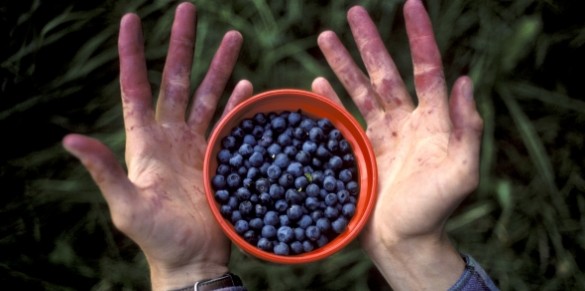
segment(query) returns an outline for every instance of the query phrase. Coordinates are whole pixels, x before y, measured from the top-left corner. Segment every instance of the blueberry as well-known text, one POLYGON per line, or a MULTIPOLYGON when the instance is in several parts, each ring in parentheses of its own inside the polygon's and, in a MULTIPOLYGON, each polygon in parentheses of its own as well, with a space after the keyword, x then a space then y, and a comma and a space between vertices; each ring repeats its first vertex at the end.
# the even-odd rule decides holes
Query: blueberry
POLYGON ((277 132, 281 132, 285 130, 287 126, 286 120, 283 118, 281 117, 277 117, 271 120, 271 125, 273 129, 277 132))
POLYGON ((238 208, 240 212, 243 216, 248 216, 252 213, 253 209, 253 207, 252 202, 251 202, 247 200, 246 201, 242 201, 239 205, 239 208, 238 208))
POLYGON ((285 146, 285 147, 292 144, 292 138, 288 134, 284 133, 282 134, 281 134, 277 137, 277 141, 281 146, 285 146))
POLYGON ((306 131, 299 127, 297 127, 293 129, 293 136, 295 139, 302 140, 306 137, 308 133, 306 131))
MULTIPOLYGON (((344 165, 344 166, 348 167, 352 167, 352 169, 355 165, 355 159, 354 155, 350 153, 345 153, 342 158, 344 165)), ((352 171, 348 169, 348 171, 349 171, 351 172, 352 171)))
POLYGON ((318 120, 317 121, 317 126, 321 128, 326 132, 328 132, 334 128, 334 127, 330 120, 326 118, 322 118, 318 120))
POLYGON ((239 147, 238 152, 241 156, 245 158, 252 154, 254 151, 254 149, 252 145, 245 143, 244 143, 239 147))
POLYGON ((262 137, 264 133, 264 128, 262 126, 258 125, 257 125, 253 127, 252 134, 251 134, 254 138, 258 138, 258 139, 262 137))
POLYGON ((316 221, 320 218, 324 217, 324 213, 320 210, 316 210, 312 212, 311 213, 311 218, 314 220, 312 221, 316 221))
POLYGON ((277 255, 289 255, 290 251, 289 249, 289 245, 283 242, 280 242, 275 245, 274 244, 273 252, 277 255))
POLYGON ((214 189, 218 190, 225 189, 226 185, 226 181, 225 176, 221 175, 215 175, 212 179, 212 185, 214 189))
POLYGON ((306 140, 302 145, 302 150, 305 151, 310 154, 315 154, 317 150, 317 144, 314 142, 310 140, 306 140))
POLYGON ((338 151, 339 149, 339 140, 329 139, 326 146, 329 151, 334 153, 338 151))
POLYGON ((240 126, 243 130, 244 132, 249 133, 251 132, 254 127, 254 121, 250 119, 244 119, 240 124, 240 126))
POLYGON ((337 201, 342 204, 343 204, 349 201, 349 199, 350 195, 348 190, 342 189, 337 192, 337 201))
POLYGON ((325 135, 323 129, 318 127, 313 127, 309 132, 309 139, 312 141, 317 143, 320 142, 325 139, 325 135))
MULTIPOLYGON (((319 157, 318 161, 320 161, 319 159, 325 160, 329 158, 331 155, 330 151, 322 144, 320 144, 317 149, 315 154, 318 159, 319 157)), ((313 163, 313 160, 312 161, 313 163)))
POLYGON ((336 188, 336 179, 332 176, 326 176, 323 181, 323 189, 325 189, 327 191, 334 191, 336 188))
POLYGON ((237 174, 241 177, 245 177, 247 175, 248 169, 247 167, 243 166, 242 166, 237 169, 237 174))
POLYGON ((235 231, 239 234, 244 234, 249 228, 248 222, 245 220, 241 219, 237 221, 234 226, 235 231))
MULTIPOLYGON (((259 202, 263 205, 267 206, 271 204, 272 200, 273 202, 271 195, 268 193, 264 192, 259 195, 259 202)), ((272 191, 273 185, 274 187, 278 187, 278 185, 277 184, 272 184, 271 187, 270 191, 272 191)))
POLYGON ((257 217, 252 219, 251 219, 248 224, 251 229, 260 230, 263 228, 264 224, 262 219, 257 217))
POLYGON ((337 129, 331 129, 333 130, 329 131, 328 137, 329 139, 339 141, 342 137, 342 136, 341 132, 337 129))
POLYGON ((300 129, 301 128, 306 132, 308 133, 311 129, 312 128, 316 126, 316 122, 309 118, 303 118, 299 125, 300 129))
POLYGON ((224 176, 229 174, 231 170, 231 167, 226 164, 219 164, 217 170, 216 169, 216 174, 223 175, 225 175, 224 176))
POLYGON ((240 212, 238 210, 234 210, 231 214, 231 221, 234 225, 237 221, 242 220, 242 216, 240 212))
POLYGON ((282 151, 282 147, 278 144, 277 143, 273 143, 269 145, 267 149, 268 154, 274 157, 282 151))
POLYGON ((255 189, 260 193, 269 191, 270 183, 267 178, 261 178, 255 181, 255 189))
POLYGON ((287 211, 287 214, 290 220, 296 221, 300 219, 302 217, 303 213, 302 207, 296 204, 294 204, 290 206, 287 211))
POLYGON ((357 195, 359 191, 359 187, 356 181, 351 181, 346 184, 346 188, 352 196, 353 195, 357 195))
POLYGON ((257 247, 265 251, 272 251, 273 246, 271 241, 265 237, 262 237, 258 240, 257 247))
POLYGON ((227 205, 228 205, 233 209, 237 209, 239 206, 239 202, 237 198, 233 196, 230 196, 229 201, 228 199, 227 205))
POLYGON ((302 116, 300 113, 296 112, 292 112, 287 116, 288 124, 291 126, 296 126, 301 122, 302 116))
POLYGON ((336 194, 334 193, 328 193, 325 197, 325 204, 328 206, 333 206, 337 204, 338 199, 336 194))
POLYGON ((353 176, 350 170, 348 169, 343 169, 339 172, 338 179, 346 183, 352 180, 353 176))
POLYGON ((225 203, 228 201, 230 194, 227 190, 217 190, 214 195, 216 200, 221 203, 225 203))
POLYGON ((220 213, 225 217, 230 217, 232 214, 232 207, 226 204, 225 204, 220 207, 220 213))
POLYGON ((295 177, 294 185, 296 189, 304 189, 309 183, 309 182, 306 176, 300 176, 296 178, 295 177))
POLYGON ((347 203, 345 204, 344 204, 342 209, 342 213, 345 217, 349 218, 353 217, 354 214, 356 209, 355 204, 351 203, 347 203))
POLYGON ((291 224, 291 222, 289 216, 285 214, 279 216, 280 225, 283 226, 290 226, 291 224))
POLYGON ((233 136, 229 135, 225 137, 224 137, 221 142, 222 144, 222 148, 229 150, 234 150, 236 146, 236 138, 233 136))
POLYGON ((332 156, 329 160, 327 164, 329 168, 335 171, 339 169, 343 166, 343 160, 338 156, 332 156))
POLYGON ((351 147, 348 141, 344 139, 343 139, 339 141, 339 149, 343 154, 351 152, 351 147))
POLYGON ((294 179, 295 179, 293 175, 289 173, 283 173, 279 179, 278 181, 279 185, 286 188, 294 185, 294 179))
POLYGON ((295 160, 300 163, 303 164, 309 164, 312 160, 311 154, 303 150, 300 151, 299 150, 295 156, 295 160))
POLYGON ((303 251, 305 252, 309 252, 313 250, 314 250, 314 246, 310 241, 306 240, 302 242, 303 246, 303 251))
POLYGON ((317 241, 317 243, 316 241, 318 247, 322 247, 326 245, 329 241, 329 240, 326 235, 322 234, 317 241))
POLYGON ((264 134, 259 138, 258 142, 258 146, 259 145, 263 147, 268 148, 272 143, 273 145, 273 137, 265 134, 264 134))
POLYGON ((295 229, 294 227, 294 235, 296 240, 301 241, 305 240, 305 229, 300 227, 296 227, 295 229))
POLYGON ((255 167, 252 167, 248 168, 248 171, 246 175, 247 178, 254 179, 258 177, 260 173, 259 169, 255 167))
MULTIPOLYGON (((278 184, 271 184, 269 190, 268 195, 269 193, 269 199, 273 201, 275 201, 284 198, 284 192, 285 194, 284 187, 278 184)), ((261 197, 260 196, 262 202, 262 195, 261 197)))
POLYGON ((259 169, 262 174, 265 175, 267 174, 267 170, 268 168, 271 164, 268 162, 264 162, 260 167, 259 169))
POLYGON ((266 147, 261 145, 258 145, 258 144, 254 146, 254 152, 257 152, 263 155, 267 152, 266 147))
POLYGON ((304 200, 304 195, 300 192, 292 188, 289 188, 285 193, 285 197, 286 201, 292 204, 301 204, 304 200))
POLYGON ((249 178, 244 178, 242 181, 242 186, 246 188, 250 188, 253 184, 253 179, 249 178))
POLYGON ((245 232, 243 236, 245 240, 249 243, 253 245, 256 245, 258 240, 258 238, 254 230, 249 230, 245 232))
POLYGON ((219 163, 226 164, 228 163, 230 158, 231 158, 231 153, 230 151, 226 149, 223 149, 219 151, 217 155, 217 159, 219 163))
POLYGON ((268 178, 269 178, 272 180, 277 180, 281 175, 281 168, 278 166, 274 164, 273 164, 269 166, 266 173, 267 173, 268 178))
POLYGON ((251 134, 246 134, 243 138, 243 143, 249 144, 253 146, 255 146, 257 143, 255 136, 251 134))
POLYGON ((305 200, 305 207, 309 210, 316 210, 319 208, 320 202, 318 198, 314 197, 307 197, 305 200))
POLYGON ((244 161, 244 160, 243 156, 238 153, 235 153, 229 160, 229 165, 233 167, 234 168, 238 168, 243 165, 244 161))
POLYGON ((253 119, 257 124, 262 125, 266 124, 267 120, 266 115, 263 113, 256 113, 253 118, 253 119))
POLYGON ((281 168, 281 169, 285 169, 289 164, 289 158, 287 154, 282 153, 278 153, 275 157, 273 163, 273 165, 275 165, 281 168))
POLYGON ((309 183, 305 188, 305 193, 310 197, 317 197, 319 194, 320 189, 318 185, 315 183, 309 183))
POLYGON ((289 145, 284 148, 283 153, 287 155, 289 157, 295 157, 298 151, 296 147, 292 145, 289 145))
POLYGON ((327 206, 324 212, 325 216, 326 217, 330 219, 334 219, 338 217, 339 215, 339 211, 336 207, 328 206, 327 206))
POLYGON ((245 134, 244 130, 240 127, 234 127, 232 130, 230 135, 236 138, 237 141, 241 141, 241 140, 245 134))
POLYGON ((291 250, 293 254, 299 254, 303 252, 303 247, 301 242, 299 241, 292 241, 294 242, 290 243, 290 250, 291 250))
POLYGON ((275 210, 281 213, 285 212, 288 208, 288 203, 287 201, 283 199, 280 199, 275 202, 274 207, 275 210))
POLYGON ((348 223, 347 219, 343 217, 339 217, 331 223, 331 224, 333 231, 339 234, 343 232, 346 228, 348 223))
POLYGON ((270 225, 274 226, 278 224, 279 222, 279 217, 277 213, 277 212, 269 210, 266 213, 264 216, 263 220, 265 225, 270 225))
POLYGON ((310 215, 306 214, 305 214, 297 221, 298 226, 304 229, 305 229, 312 224, 313 224, 313 221, 310 215))
POLYGON ((257 217, 263 217, 264 215, 267 211, 267 207, 263 205, 259 204, 255 204, 254 209, 254 211, 257 217))
POLYGON ((303 174, 302 171, 302 166, 300 163, 296 162, 293 162, 289 164, 286 171, 291 174, 295 177, 301 176, 303 174))
POLYGON ((307 238, 313 241, 316 241, 320 238, 321 234, 320 230, 316 226, 312 225, 306 228, 305 234, 307 238))
POLYGON ((226 183, 229 188, 236 189, 241 185, 242 180, 240 176, 236 173, 232 173, 228 175, 226 179, 226 183))
POLYGON ((277 239, 281 242, 285 242, 287 243, 291 241, 294 237, 294 232, 291 227, 284 225, 286 226, 282 226, 277 229, 277 239))
POLYGON ((241 201, 249 200, 251 193, 248 189, 244 187, 241 187, 236 190, 235 195, 238 200, 241 201))
POLYGON ((261 233, 262 237, 269 238, 267 239, 274 238, 276 235, 276 229, 274 225, 269 224, 265 224, 262 228, 262 229, 261 233))
POLYGON ((325 177, 324 173, 322 171, 316 170, 318 171, 313 171, 311 174, 313 184, 314 183, 323 183, 323 181, 325 177))
POLYGON ((322 217, 316 221, 316 225, 318 229, 322 232, 327 232, 331 227, 330 221, 328 218, 322 217))
POLYGON ((256 151, 252 153, 248 160, 249 160, 251 166, 256 167, 260 167, 264 162, 263 154, 260 153, 256 151))

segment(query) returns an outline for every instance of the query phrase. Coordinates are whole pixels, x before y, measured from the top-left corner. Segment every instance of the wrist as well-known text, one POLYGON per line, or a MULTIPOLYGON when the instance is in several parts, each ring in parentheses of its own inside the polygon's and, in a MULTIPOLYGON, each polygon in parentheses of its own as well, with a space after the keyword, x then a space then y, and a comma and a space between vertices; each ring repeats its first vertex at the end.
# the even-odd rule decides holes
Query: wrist
POLYGON ((154 291, 165 291, 179 289, 189 286, 193 286, 197 282, 219 277, 225 274, 229 271, 227 265, 223 265, 204 262, 199 262, 183 266, 176 267, 163 266, 149 263, 152 289, 154 291))
POLYGON ((394 290, 446 290, 455 284, 465 269, 465 262, 448 238, 445 233, 433 235, 419 236, 413 238, 386 240, 383 243, 379 241, 370 245, 365 249, 371 259, 394 290))

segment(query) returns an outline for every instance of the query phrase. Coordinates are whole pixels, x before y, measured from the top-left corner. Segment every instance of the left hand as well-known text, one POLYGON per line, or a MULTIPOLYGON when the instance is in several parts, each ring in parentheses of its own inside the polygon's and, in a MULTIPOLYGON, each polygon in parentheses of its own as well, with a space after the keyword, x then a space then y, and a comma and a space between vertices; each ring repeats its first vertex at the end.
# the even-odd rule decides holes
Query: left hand
MULTIPOLYGON (((85 136, 72 134, 65 137, 63 144, 67 150, 81 160, 99 187, 109 206, 114 225, 138 244, 145 253, 151 272, 153 290, 179 288, 205 278, 216 277, 226 272, 230 253, 230 244, 211 214, 203 189, 203 161, 206 148, 205 132, 210 123, 217 104, 235 64, 242 42, 242 37, 237 31, 231 31, 226 33, 214 57, 206 76, 194 94, 192 106, 188 111, 190 89, 189 82, 195 39, 195 7, 187 2, 177 6, 160 92, 155 110, 152 105, 152 95, 147 75, 140 21, 136 15, 128 14, 122 17, 118 42, 120 59, 120 82, 126 134, 126 161, 128 173, 120 166, 112 152, 100 142, 85 136)), ((236 87, 226 106, 226 113, 239 102, 252 95, 252 85, 247 81, 241 81, 236 87)))

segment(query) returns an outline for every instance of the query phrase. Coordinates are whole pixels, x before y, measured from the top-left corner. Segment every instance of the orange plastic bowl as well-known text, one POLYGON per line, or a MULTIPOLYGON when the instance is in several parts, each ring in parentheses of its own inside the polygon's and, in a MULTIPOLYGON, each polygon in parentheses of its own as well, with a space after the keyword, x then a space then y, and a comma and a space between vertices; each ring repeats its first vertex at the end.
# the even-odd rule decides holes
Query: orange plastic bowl
POLYGON ((237 106, 220 120, 210 135, 209 142, 204 161, 204 185, 208 202, 215 218, 224 232, 239 248, 256 257, 271 262, 285 264, 294 264, 307 263, 323 259, 339 251, 356 238, 367 222, 375 204, 378 178, 376 162, 372 146, 360 125, 349 112, 327 98, 311 92, 293 89, 279 89, 265 92, 252 97, 237 106), (293 111, 300 110, 306 115, 316 118, 328 118, 350 144, 354 153, 358 172, 359 191, 355 214, 349 222, 346 230, 324 246, 303 254, 283 256, 264 251, 249 243, 236 233, 231 222, 223 217, 220 212, 219 205, 215 200, 211 180, 217 168, 217 154, 221 146, 221 139, 229 134, 243 119, 252 117, 259 112, 267 113, 272 112, 293 111))

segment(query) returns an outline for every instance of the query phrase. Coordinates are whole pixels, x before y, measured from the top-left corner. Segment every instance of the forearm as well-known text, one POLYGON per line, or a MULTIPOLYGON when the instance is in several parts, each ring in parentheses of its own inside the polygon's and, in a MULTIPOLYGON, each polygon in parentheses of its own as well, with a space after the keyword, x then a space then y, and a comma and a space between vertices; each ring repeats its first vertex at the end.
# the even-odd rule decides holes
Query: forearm
POLYGON ((465 262, 459 253, 453 246, 446 236, 446 234, 439 237, 417 238, 404 241, 386 241, 369 247, 366 251, 378 269, 389 283, 394 290, 446 290, 455 284, 463 273, 465 266, 465 262))

